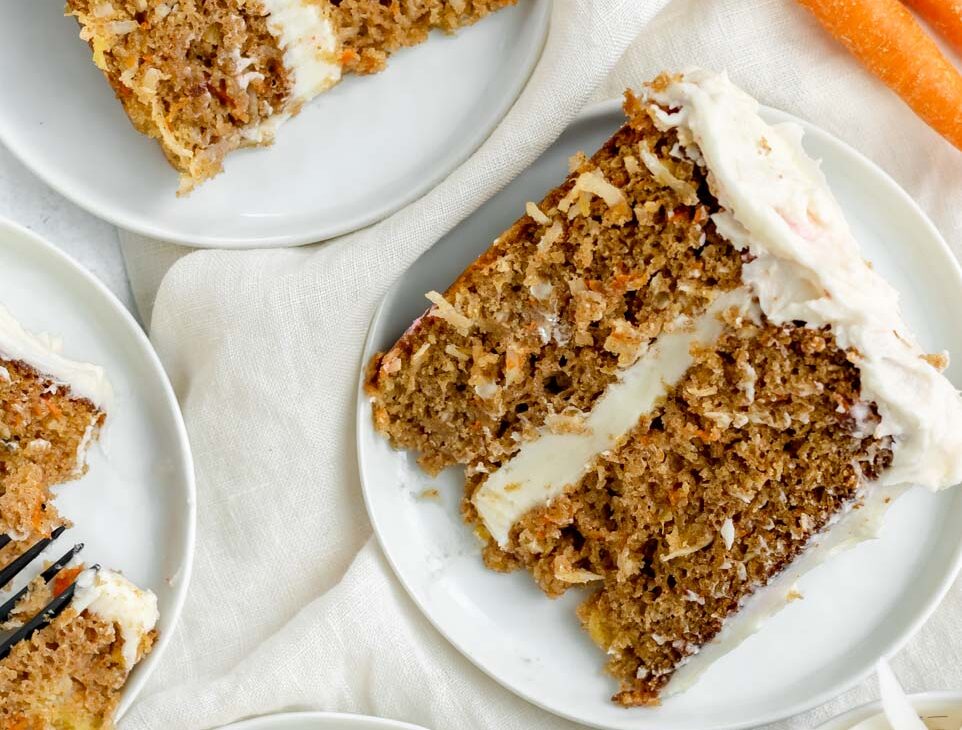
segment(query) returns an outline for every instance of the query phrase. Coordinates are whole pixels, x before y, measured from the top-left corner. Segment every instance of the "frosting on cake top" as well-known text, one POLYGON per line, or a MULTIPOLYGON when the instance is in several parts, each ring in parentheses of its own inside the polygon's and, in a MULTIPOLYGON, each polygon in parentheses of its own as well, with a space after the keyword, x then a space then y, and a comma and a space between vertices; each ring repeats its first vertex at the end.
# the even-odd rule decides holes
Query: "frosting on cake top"
POLYGON ((709 186, 723 210, 712 217, 720 234, 755 258, 743 267, 743 279, 757 297, 763 313, 776 324, 800 320, 810 327, 829 326, 839 346, 848 351, 860 374, 862 400, 876 403, 881 419, 874 436, 893 438, 894 463, 880 477, 883 484, 918 484, 937 490, 962 482, 962 400, 954 386, 929 362, 902 319, 897 292, 866 263, 818 165, 802 150, 802 129, 796 124, 769 125, 758 116, 758 102, 732 84, 726 76, 693 68, 666 84, 649 87, 644 95, 658 127, 675 129, 689 156, 707 169, 709 186))
MULTIPOLYGON (((70 387, 73 396, 90 400, 97 407, 106 412, 114 394, 102 367, 71 360, 61 355, 61 344, 59 340, 46 334, 34 334, 26 331, 4 306, 0 305, 0 359, 10 361, 22 361, 40 373, 56 382, 70 387)), ((5 368, 0 371, 0 379, 9 376, 5 368)))

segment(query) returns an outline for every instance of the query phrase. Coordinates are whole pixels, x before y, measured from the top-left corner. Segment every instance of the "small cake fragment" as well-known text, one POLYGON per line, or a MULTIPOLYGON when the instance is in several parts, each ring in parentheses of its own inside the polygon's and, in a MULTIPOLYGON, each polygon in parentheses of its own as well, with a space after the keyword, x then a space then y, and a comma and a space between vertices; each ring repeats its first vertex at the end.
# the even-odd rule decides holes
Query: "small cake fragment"
POLYGON ((65 610, 48 625, 14 647, 8 656, 0 660, 0 727, 58 730, 62 728, 96 728, 108 730, 114 727, 113 717, 123 688, 131 671, 150 651, 156 636, 157 600, 153 593, 139 589, 118 573, 76 567, 65 569, 49 586, 37 579, 0 630, 16 629, 32 617, 56 595, 76 580, 75 594, 65 610))

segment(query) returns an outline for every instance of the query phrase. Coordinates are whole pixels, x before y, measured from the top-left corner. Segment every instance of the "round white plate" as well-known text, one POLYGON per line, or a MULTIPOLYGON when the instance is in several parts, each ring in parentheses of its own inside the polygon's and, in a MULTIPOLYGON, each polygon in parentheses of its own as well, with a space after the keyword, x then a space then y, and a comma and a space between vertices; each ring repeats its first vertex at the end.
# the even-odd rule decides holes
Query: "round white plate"
POLYGON ((63 253, 33 233, 9 221, 0 218, 0 301, 28 330, 62 337, 66 357, 103 366, 114 389, 114 397, 100 441, 88 454, 88 473, 81 479, 55 488, 57 508, 75 524, 49 551, 58 556, 75 542, 84 542, 83 561, 121 571, 134 582, 157 593, 160 615, 159 638, 151 654, 134 670, 124 690, 119 712, 125 712, 165 650, 183 606, 190 575, 194 544, 195 512, 194 472, 186 432, 176 400, 164 370, 143 331, 119 301, 103 285, 63 253))
MULTIPOLYGON (((909 701, 931 730, 958 730, 962 723, 962 694, 955 692, 927 692, 907 696, 909 701)), ((832 719, 820 726, 815 730, 891 730, 890 726, 883 715, 880 700, 863 705, 832 719)))
MULTIPOLYGON (((806 600, 794 602, 736 650, 713 665, 693 688, 653 709, 623 709, 608 702, 616 686, 602 672, 604 657, 581 629, 573 611, 584 596, 573 590, 556 602, 545 598, 525 572, 505 576, 484 569, 473 533, 462 523, 458 509, 463 484, 460 470, 450 469, 434 481, 418 470, 408 454, 393 451, 372 428, 368 401, 359 389, 357 420, 360 470, 369 513, 383 549, 405 587, 435 626, 474 663, 514 692, 555 713, 593 726, 624 729, 731 728, 758 725, 800 712, 834 696, 867 675, 878 656, 896 651, 931 613, 957 573, 962 553, 962 492, 956 489, 936 495, 913 489, 888 514, 880 540, 862 544, 813 571, 800 584, 806 600), (427 486, 440 488, 440 502, 416 498, 427 486)), ((962 333, 956 318, 962 307, 962 273, 939 234, 912 201, 882 171, 848 147, 807 123, 805 149, 818 158, 868 259, 902 293, 904 314, 923 344, 935 351, 945 348, 958 355, 948 375, 962 385, 962 333)), ((423 292, 443 289, 522 212, 525 201, 538 199, 565 176, 568 156, 578 150, 594 151, 624 120, 615 102, 592 107, 523 174, 440 241, 402 276, 375 314, 364 355, 365 364, 375 351, 387 349, 427 304, 423 292)), ((765 111, 770 122, 789 119, 783 112, 765 111)))
POLYGON ((237 248, 298 245, 352 231, 386 217, 434 187, 483 142, 516 99, 541 53, 548 26, 551 0, 520 0, 517 6, 502 10, 451 37, 435 32, 425 44, 396 53, 384 72, 369 77, 351 77, 313 102, 280 130, 271 148, 242 150, 228 157, 224 172, 183 199, 175 196, 179 176, 166 162, 157 144, 134 130, 100 71, 91 62, 89 47, 78 38, 78 26, 73 18, 64 18, 62 2, 5 2, 0 23, 0 68, 15 69, 0 86, 0 141, 54 189, 92 213, 123 228, 157 238, 198 246, 237 248))
POLYGON ((421 727, 397 721, 365 716, 337 713, 315 712, 303 712, 299 713, 287 713, 265 716, 243 721, 226 726, 220 730, 426 730, 421 727))

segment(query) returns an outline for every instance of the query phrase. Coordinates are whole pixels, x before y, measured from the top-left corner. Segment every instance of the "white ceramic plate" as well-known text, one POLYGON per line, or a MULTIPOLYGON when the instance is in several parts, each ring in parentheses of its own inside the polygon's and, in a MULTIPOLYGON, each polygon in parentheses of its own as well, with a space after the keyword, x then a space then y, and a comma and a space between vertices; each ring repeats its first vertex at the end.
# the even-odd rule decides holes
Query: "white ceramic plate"
POLYGON ((425 730, 424 728, 406 723, 372 717, 337 713, 313 712, 304 712, 300 713, 288 713, 266 716, 243 721, 226 726, 220 730, 425 730))
POLYGON ((83 560, 120 570, 134 582, 155 592, 160 604, 159 638, 151 654, 136 668, 126 686, 119 710, 125 712, 165 650, 182 608, 190 576, 194 542, 195 508, 193 467, 186 432, 175 397, 162 366, 142 330, 123 306, 103 285, 63 253, 28 230, 0 218, 0 301, 28 330, 62 336, 66 357, 104 366, 115 394, 100 443, 89 450, 87 474, 81 479, 56 488, 58 509, 76 524, 50 550, 57 556, 75 542, 84 542, 83 560))
POLYGON ((92 213, 123 228, 158 238, 199 246, 238 248, 299 245, 360 228, 389 215, 434 187, 483 142, 516 99, 540 55, 548 25, 550 0, 525 0, 449 37, 435 32, 427 43, 395 54, 382 74, 350 78, 317 99, 281 129, 272 148, 239 151, 228 158, 224 172, 185 198, 176 198, 178 174, 169 167, 155 142, 135 132, 99 70, 92 63, 87 45, 79 40, 76 21, 63 17, 63 2, 4 2, 0 11, 0 68, 15 69, 0 86, 0 141, 52 187, 92 213))
MULTIPOLYGON (((962 492, 954 490, 935 495, 915 490, 900 499, 888 514, 881 540, 863 544, 818 568, 800 583, 806 600, 794 602, 754 636, 709 669, 692 689, 654 709, 626 710, 608 703, 615 684, 600 671, 605 658, 581 629, 573 611, 583 597, 573 590, 561 600, 546 600, 526 573, 501 575, 483 569, 475 539, 458 514, 463 476, 453 468, 434 481, 419 471, 407 454, 393 451, 372 429, 368 401, 359 389, 357 421, 360 470, 370 517, 382 546, 402 583, 435 626, 474 663, 514 692, 555 713, 594 726, 619 729, 732 728, 758 725, 799 712, 834 696, 867 675, 877 657, 897 650, 930 614, 956 574, 962 552, 962 492), (441 502, 416 498, 426 487, 440 487, 441 502)), ((956 316, 962 309, 962 272, 936 230, 904 192, 873 164, 819 129, 806 124, 806 150, 818 158, 868 259, 902 292, 904 314, 925 347, 950 350, 958 356, 948 375, 962 385, 962 334, 956 316)), ((521 214, 526 200, 538 200, 565 175, 567 157, 577 150, 594 151, 624 120, 616 103, 592 107, 527 171, 440 241, 401 277, 375 315, 364 355, 365 363, 375 351, 386 349, 427 306, 423 293, 443 289, 504 229, 521 214)), ((770 122, 790 118, 781 112, 765 111, 770 122)))
MULTIPOLYGON (((908 699, 930 730, 958 730, 962 724, 962 694, 955 692, 928 692, 910 695, 908 699)), ((815 730, 892 730, 882 712, 881 703, 877 701, 856 708, 832 719, 820 726, 815 730)))

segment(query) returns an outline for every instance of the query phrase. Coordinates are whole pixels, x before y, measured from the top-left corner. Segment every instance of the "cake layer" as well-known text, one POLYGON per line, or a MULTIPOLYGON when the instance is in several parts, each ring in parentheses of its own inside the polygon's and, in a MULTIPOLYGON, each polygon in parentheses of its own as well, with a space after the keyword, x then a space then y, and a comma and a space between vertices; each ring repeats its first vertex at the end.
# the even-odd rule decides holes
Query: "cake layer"
POLYGON ((740 285, 741 254, 718 235, 710 217, 715 205, 708 195, 701 203, 695 195, 706 187, 703 173, 689 160, 680 158, 677 134, 657 130, 647 114, 638 114, 590 159, 576 158, 568 178, 512 226, 442 295, 430 294, 435 303, 389 351, 372 360, 367 383, 376 425, 396 446, 420 452, 419 463, 432 474, 455 462, 488 471, 512 457, 524 442, 536 438, 545 427, 561 432, 580 419, 653 339, 682 319, 700 315, 720 293, 740 285))
POLYGON ((116 572, 88 570, 76 567, 66 569, 48 586, 38 579, 3 628, 15 628, 31 617, 77 577, 77 590, 68 608, 49 625, 15 646, 9 655, 0 661, 0 726, 41 730, 60 728, 114 728, 113 715, 129 672, 150 650, 156 634, 154 627, 157 621, 156 597, 152 593, 138 589, 116 572))
POLYGON ((371 73, 383 70, 388 55, 404 47, 418 44, 426 40, 430 31, 437 28, 449 33, 477 21, 493 11, 514 4, 515 0, 348 0, 333 1, 335 21, 343 49, 344 72, 371 73))

